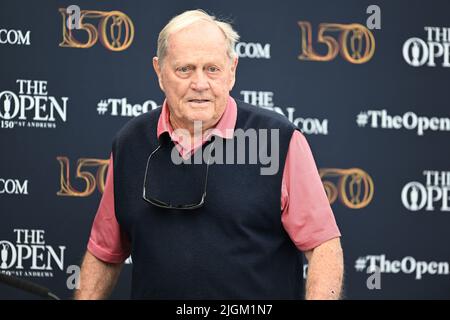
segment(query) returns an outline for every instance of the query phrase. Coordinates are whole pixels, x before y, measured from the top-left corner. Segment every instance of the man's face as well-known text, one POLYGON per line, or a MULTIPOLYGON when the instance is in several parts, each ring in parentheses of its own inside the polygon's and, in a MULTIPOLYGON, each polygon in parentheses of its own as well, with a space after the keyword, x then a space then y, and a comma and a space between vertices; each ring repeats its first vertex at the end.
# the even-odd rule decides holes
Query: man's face
POLYGON ((235 82, 235 72, 237 64, 237 58, 233 62, 227 54, 227 47, 225 37, 221 30, 212 23, 204 22, 199 22, 170 35, 168 41, 167 54, 160 63, 157 58, 153 58, 153 64, 158 77, 160 86, 166 95, 171 115, 171 121, 175 121, 177 126, 187 128, 192 127, 194 121, 202 121, 203 129, 211 127, 219 120, 227 105, 229 94, 235 82))

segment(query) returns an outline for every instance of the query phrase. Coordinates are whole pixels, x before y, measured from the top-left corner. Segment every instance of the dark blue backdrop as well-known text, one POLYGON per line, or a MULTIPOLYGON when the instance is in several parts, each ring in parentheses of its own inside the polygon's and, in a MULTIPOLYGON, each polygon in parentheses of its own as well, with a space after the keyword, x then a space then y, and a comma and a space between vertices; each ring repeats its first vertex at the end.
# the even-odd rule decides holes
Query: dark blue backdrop
MULTIPOLYGON (((0 3, 0 254, 0 270, 45 285, 65 299, 71 296, 71 265, 79 265, 101 195, 105 166, 113 136, 132 116, 160 104, 163 99, 151 63, 159 31, 171 17, 187 9, 202 8, 220 17, 230 19, 241 36, 239 47, 240 58, 233 96, 286 115, 303 129, 312 148, 341 231, 345 258, 345 297, 351 299, 450 298, 450 236, 448 230, 450 223, 450 113, 448 108, 449 52, 448 12, 450 3, 443 1, 247 1, 22 1, 9 1, 0 3), (81 8, 85 30, 68 30, 60 10, 74 4, 81 8), (369 5, 378 5, 381 29, 370 29, 366 23, 372 13, 365 13, 369 5), (318 39, 320 28, 332 48, 348 54, 327 55, 328 47, 318 39), (311 40, 308 44, 308 22, 311 27, 311 40)), ((127 298, 129 293, 130 265, 126 265, 112 298, 127 298)), ((32 298, 26 294, 0 285, 0 298, 32 298)))

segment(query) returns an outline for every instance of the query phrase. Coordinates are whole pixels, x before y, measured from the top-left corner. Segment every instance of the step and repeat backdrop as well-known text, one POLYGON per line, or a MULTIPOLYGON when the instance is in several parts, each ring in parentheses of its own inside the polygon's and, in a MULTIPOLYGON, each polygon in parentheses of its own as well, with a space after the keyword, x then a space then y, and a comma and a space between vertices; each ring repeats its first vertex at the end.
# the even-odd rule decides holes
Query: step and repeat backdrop
MULTIPOLYGON (((323 183, 341 231, 345 258, 345 299, 450 299, 450 133, 449 89, 450 77, 450 1, 350 1, 267 1, 26 1, 8 0, 0 3, 0 272, 45 285, 61 298, 71 298, 91 227, 104 187, 112 139, 118 130, 130 119, 160 106, 163 100, 152 66, 159 30, 175 15, 189 9, 201 8, 232 23, 242 37, 235 48, 240 58, 236 84, 232 92, 233 97, 284 115, 304 132, 312 148, 323 183)), ((129 298, 131 261, 127 261, 112 298, 129 298)), ((0 284, 0 299, 29 299, 35 297, 0 284)))

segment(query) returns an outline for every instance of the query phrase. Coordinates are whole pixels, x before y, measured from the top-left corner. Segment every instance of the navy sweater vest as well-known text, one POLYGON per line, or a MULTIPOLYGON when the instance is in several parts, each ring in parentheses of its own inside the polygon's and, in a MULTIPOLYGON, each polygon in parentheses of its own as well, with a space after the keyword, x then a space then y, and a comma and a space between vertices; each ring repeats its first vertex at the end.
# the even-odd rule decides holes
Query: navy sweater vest
MULTIPOLYGON (((153 192, 162 200, 182 203, 201 198, 206 165, 174 165, 170 160, 170 153, 174 143, 168 139, 163 142, 157 139, 157 124, 161 112, 159 108, 131 120, 118 134, 113 144, 115 209, 118 222, 131 240, 133 265, 132 278, 132 298, 137 299, 295 299, 302 298, 302 260, 298 250, 285 231, 281 221, 281 187, 284 165, 290 140, 295 128, 286 118, 281 115, 237 101, 238 107, 236 129, 279 129, 279 171, 273 175, 260 175, 260 169, 269 165, 255 164, 222 164, 212 163, 209 168, 206 200, 202 207, 192 210, 170 210, 157 207, 142 199, 144 175, 148 156, 161 144, 161 148, 150 164, 149 175, 153 192)), ((247 147, 246 155, 248 160, 248 139, 246 139, 247 147)), ((205 143, 202 152, 210 145, 205 143)))

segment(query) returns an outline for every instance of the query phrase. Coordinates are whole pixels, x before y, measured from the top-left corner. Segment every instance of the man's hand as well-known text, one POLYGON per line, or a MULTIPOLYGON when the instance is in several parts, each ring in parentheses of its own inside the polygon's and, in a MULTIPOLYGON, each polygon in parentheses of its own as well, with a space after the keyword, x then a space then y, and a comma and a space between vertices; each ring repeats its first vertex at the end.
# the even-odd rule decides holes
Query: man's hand
POLYGON ((308 261, 308 269, 306 285, 306 299, 309 300, 318 299, 323 300, 340 299, 342 287, 343 273, 343 254, 339 238, 334 238, 334 239, 327 241, 311 250, 304 252, 305 255, 308 261))
POLYGON ((121 270, 123 264, 112 264, 101 261, 88 251, 87 251, 82 264, 79 285, 80 283, 80 288, 76 290, 74 298, 78 300, 104 299, 108 298, 114 287, 120 274, 121 270))

